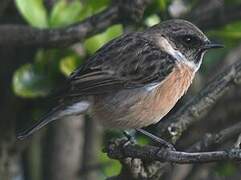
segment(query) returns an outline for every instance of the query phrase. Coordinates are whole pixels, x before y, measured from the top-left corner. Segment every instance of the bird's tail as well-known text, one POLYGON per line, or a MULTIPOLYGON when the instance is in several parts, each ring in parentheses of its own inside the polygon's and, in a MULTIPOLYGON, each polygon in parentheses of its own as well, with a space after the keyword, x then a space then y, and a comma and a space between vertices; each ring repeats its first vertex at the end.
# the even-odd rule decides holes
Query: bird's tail
POLYGON ((35 123, 31 126, 25 130, 17 134, 17 138, 21 140, 24 139, 32 134, 36 131, 40 129, 49 123, 57 119, 59 119, 58 115, 60 110, 61 110, 61 107, 59 106, 46 113, 38 122, 35 123))
POLYGON ((87 101, 82 99, 77 99, 79 100, 75 102, 70 104, 66 104, 62 103, 55 108, 50 111, 46 114, 37 122, 24 131, 16 135, 18 139, 23 139, 29 136, 35 132, 49 123, 55 120, 63 118, 67 116, 74 116, 82 114, 87 111, 90 105, 91 104, 87 101))

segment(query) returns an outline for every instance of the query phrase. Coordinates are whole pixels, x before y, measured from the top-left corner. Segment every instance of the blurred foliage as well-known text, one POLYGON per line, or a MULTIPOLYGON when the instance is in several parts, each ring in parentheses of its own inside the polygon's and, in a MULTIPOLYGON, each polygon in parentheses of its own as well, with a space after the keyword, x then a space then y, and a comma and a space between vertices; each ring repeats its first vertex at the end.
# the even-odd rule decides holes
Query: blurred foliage
POLYGON ((204 59, 201 67, 200 68, 201 73, 206 74, 208 74, 213 67, 214 66, 220 61, 222 60, 224 56, 227 52, 227 49, 223 50, 225 49, 217 49, 214 51, 210 51, 204 55, 204 59))
POLYGON ((29 63, 23 65, 18 69, 15 72, 13 76, 13 83, 12 83, 15 94, 21 97, 29 98, 42 97, 48 95, 48 94, 53 88, 55 83, 55 79, 58 75, 58 62, 54 60, 61 55, 58 51, 59 50, 45 50, 39 49, 34 58, 34 63, 31 64, 29 63))
POLYGON ((16 71, 14 74, 13 79, 13 88, 16 95, 24 97, 34 97, 43 96, 47 95, 50 91, 51 84, 50 80, 47 75, 47 74, 40 70, 39 70, 37 66, 30 64, 25 64, 17 70, 16 71))
POLYGON ((237 21, 226 25, 223 27, 212 30, 211 29, 208 33, 207 31, 208 36, 211 40, 214 39, 220 41, 226 47, 223 49, 218 49, 214 51, 209 51, 205 56, 205 58, 201 67, 202 72, 206 73, 207 72, 219 61, 233 48, 238 45, 241 41, 241 21, 237 21))
POLYGON ((218 164, 217 164, 214 170, 215 172, 218 176, 222 176, 226 177, 234 175, 237 170, 238 170, 235 164, 233 163, 235 162, 222 162, 218 164))
POLYGON ((226 41, 229 42, 231 42, 236 40, 236 41, 241 39, 241 21, 239 21, 229 24, 226 25, 226 26, 219 29, 210 31, 209 33, 210 35, 215 36, 221 38, 226 41))
POLYGON ((83 0, 83 3, 84 1, 86 7, 90 9, 91 9, 92 12, 98 12, 102 10, 107 7, 110 3, 112 1, 108 0, 83 0))
POLYGON ((160 23, 160 19, 158 15, 154 14, 152 15, 151 15, 145 19, 145 24, 149 27, 157 24, 160 23))
POLYGON ((17 7, 19 11, 27 21, 29 24, 35 27, 42 28, 47 28, 48 26, 47 12, 45 8, 42 0, 15 0, 16 4, 17 7))
POLYGON ((171 1, 172 0, 156 0, 159 6, 159 10, 161 11, 165 11, 166 10, 168 6, 171 1))
POLYGON ((81 20, 98 12, 102 10, 108 6, 110 2, 109 0, 97 0, 99 1, 93 0, 86 1, 74 0, 70 1, 64 0, 57 0, 50 12, 47 11, 47 8, 44 7, 44 1, 42 0, 15 0, 15 2, 16 6, 21 14, 27 22, 28 23, 34 27, 41 28, 51 28, 64 26, 72 24, 81 20))
POLYGON ((64 57, 61 59, 60 60, 59 67, 62 73, 66 76, 70 75, 76 68, 77 67, 82 63, 82 58, 80 61, 79 59, 76 55, 72 54, 74 55, 71 55, 64 57))
POLYGON ((76 1, 76 0, 69 3, 65 0, 61 0, 57 2, 50 13, 49 22, 49 27, 59 27, 69 25, 74 23, 78 21, 80 17, 81 12, 83 9, 83 5, 79 2, 81 1, 76 1))
POLYGON ((106 153, 100 152, 100 154, 99 159, 102 164, 103 164, 102 169, 103 172, 106 177, 102 177, 104 178, 116 175, 120 172, 121 168, 121 165, 119 161, 118 160, 114 160, 109 158, 106 153))
POLYGON ((228 5, 233 4, 240 4, 240 0, 224 0, 224 3, 228 5))
MULTIPOLYGON (((46 96, 51 90, 54 85, 56 77, 61 74, 67 76, 82 63, 84 58, 82 54, 78 55, 73 52, 69 53, 69 49, 64 50, 39 50, 36 52, 35 63, 22 65, 14 74, 13 79, 13 89, 16 95, 27 98, 32 98, 46 96)), ((105 8, 109 4, 109 0, 91 1, 83 1, 75 0, 71 1, 61 0, 57 1, 49 13, 45 7, 44 8, 43 0, 16 0, 16 6, 25 19, 31 26, 39 28, 55 28, 70 25, 79 21, 105 8)), ((84 43, 85 48, 88 53, 92 54, 104 44, 114 38, 122 34, 123 30, 121 25, 116 25, 109 28, 104 32, 87 39, 84 43)))
POLYGON ((85 47, 88 53, 92 54, 98 49, 112 39, 122 34, 123 31, 122 26, 123 25, 115 25, 109 28, 103 33, 93 36, 92 37, 87 39, 84 43, 84 47, 85 47))

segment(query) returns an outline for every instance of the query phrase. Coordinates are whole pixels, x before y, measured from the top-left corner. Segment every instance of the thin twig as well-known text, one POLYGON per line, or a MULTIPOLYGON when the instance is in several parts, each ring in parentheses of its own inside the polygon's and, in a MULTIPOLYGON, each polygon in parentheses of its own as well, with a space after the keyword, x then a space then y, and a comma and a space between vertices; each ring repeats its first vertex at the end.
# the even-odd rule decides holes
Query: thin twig
POLYGON ((206 134, 204 137, 204 138, 197 142, 189 148, 187 150, 188 152, 192 152, 208 150, 212 146, 221 144, 226 141, 236 136, 240 133, 241 133, 241 122, 237 123, 232 126, 220 131, 219 133, 213 134, 206 134))

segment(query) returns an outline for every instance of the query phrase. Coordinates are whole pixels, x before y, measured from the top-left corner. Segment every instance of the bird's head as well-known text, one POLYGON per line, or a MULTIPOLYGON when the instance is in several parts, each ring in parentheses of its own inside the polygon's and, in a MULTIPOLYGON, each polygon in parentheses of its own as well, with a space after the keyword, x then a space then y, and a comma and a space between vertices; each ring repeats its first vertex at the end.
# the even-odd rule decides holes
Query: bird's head
POLYGON ((201 30, 191 23, 185 20, 176 19, 174 20, 170 20, 163 22, 162 23, 152 27, 150 30, 153 34, 157 34, 161 35, 163 39, 161 40, 166 40, 166 44, 164 43, 163 47, 169 54, 172 53, 172 55, 179 57, 180 56, 184 57, 185 61, 188 61, 189 64, 194 65, 195 69, 199 68, 202 61, 202 58, 205 52, 210 49, 223 47, 222 45, 214 43, 211 42, 201 30))

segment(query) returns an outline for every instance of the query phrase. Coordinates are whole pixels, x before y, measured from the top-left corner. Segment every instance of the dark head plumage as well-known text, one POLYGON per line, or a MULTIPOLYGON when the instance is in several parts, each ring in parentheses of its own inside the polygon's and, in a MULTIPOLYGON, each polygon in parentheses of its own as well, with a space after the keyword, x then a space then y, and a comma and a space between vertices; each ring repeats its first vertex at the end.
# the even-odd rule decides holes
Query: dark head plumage
POLYGON ((148 34, 153 34, 153 39, 155 38, 156 34, 159 34, 165 38, 166 38, 173 48, 174 49, 179 51, 188 59, 186 60, 192 61, 196 64, 200 64, 201 59, 202 61, 202 56, 207 49, 221 47, 221 45, 215 44, 210 42, 210 41, 207 37, 200 29, 190 22, 189 22, 185 20, 177 19, 173 19, 175 20, 171 20, 165 21, 159 24, 154 26, 147 30, 148 34))

